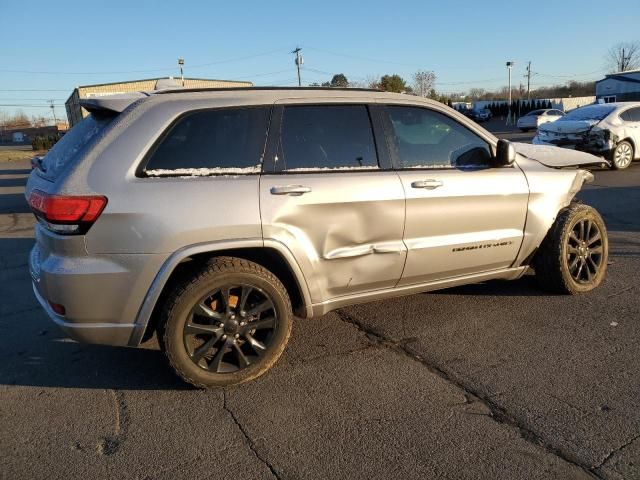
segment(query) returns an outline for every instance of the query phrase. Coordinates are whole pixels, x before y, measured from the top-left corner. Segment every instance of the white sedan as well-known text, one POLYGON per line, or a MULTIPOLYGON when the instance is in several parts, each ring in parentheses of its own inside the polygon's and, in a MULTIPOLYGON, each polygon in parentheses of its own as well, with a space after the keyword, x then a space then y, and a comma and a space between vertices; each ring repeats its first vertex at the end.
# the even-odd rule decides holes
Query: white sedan
POLYGON ((532 111, 518 119, 517 126, 521 131, 525 132, 533 129, 537 129, 541 125, 545 123, 553 122, 561 118, 565 115, 561 110, 553 109, 541 109, 532 111))
POLYGON ((559 121, 541 127, 531 143, 539 145, 551 145, 574 149, 583 151, 607 158, 614 169, 624 169, 630 166, 633 160, 640 158, 640 106, 640 102, 617 102, 619 103, 595 104, 579 108, 571 111, 559 121))

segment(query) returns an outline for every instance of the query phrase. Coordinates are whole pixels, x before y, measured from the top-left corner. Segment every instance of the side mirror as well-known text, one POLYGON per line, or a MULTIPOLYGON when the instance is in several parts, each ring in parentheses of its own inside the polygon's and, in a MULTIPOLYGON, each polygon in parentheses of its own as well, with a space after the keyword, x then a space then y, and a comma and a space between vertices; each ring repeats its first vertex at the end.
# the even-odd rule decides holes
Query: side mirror
POLYGON ((516 158, 516 151, 514 146, 508 140, 500 139, 497 144, 496 155, 496 164, 499 166, 508 166, 513 164, 516 158))

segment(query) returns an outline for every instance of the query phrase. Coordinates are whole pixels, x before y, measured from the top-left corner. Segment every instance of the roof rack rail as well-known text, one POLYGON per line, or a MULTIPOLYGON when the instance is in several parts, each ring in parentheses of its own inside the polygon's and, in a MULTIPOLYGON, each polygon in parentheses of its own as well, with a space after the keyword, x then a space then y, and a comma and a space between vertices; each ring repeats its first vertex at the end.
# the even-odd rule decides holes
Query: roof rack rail
POLYGON ((270 86, 255 86, 251 87, 213 87, 191 88, 165 89, 155 92, 150 92, 156 94, 179 93, 208 92, 223 91, 247 91, 284 90, 300 90, 331 91, 354 91, 377 92, 381 92, 381 90, 369 88, 330 87, 318 87, 314 86, 296 87, 270 86))

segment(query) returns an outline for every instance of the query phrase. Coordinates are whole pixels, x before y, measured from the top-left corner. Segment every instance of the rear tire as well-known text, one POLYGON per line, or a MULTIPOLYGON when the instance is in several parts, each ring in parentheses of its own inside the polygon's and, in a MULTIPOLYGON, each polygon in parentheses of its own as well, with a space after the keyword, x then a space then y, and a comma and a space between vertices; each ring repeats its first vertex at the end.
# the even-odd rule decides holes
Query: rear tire
POLYGON ((629 142, 625 140, 618 143, 615 148, 611 153, 611 165, 612 169, 619 170, 625 169, 629 167, 633 161, 634 155, 634 150, 633 145, 629 142))
POLYGON ((177 285, 168 299, 162 312, 160 330, 165 353, 170 364, 182 379, 199 388, 219 387, 238 384, 257 378, 271 368, 281 356, 291 334, 292 322, 292 309, 286 289, 275 275, 258 264, 242 259, 231 257, 218 257, 209 261, 190 278, 177 285))
POLYGON ((606 275, 608 256, 608 241, 606 227, 600 214, 592 207, 578 203, 574 203, 561 210, 535 256, 533 264, 539 285, 547 291, 562 294, 576 294, 591 291, 602 283, 606 275))

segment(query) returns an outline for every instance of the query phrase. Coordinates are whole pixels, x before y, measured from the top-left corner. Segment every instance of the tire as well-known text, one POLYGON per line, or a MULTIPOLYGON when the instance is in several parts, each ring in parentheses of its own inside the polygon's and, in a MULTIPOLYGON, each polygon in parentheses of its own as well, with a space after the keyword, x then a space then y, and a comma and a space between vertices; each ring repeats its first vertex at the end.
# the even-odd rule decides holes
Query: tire
POLYGON ((634 149, 632 144, 628 141, 625 140, 618 143, 615 148, 611 153, 610 158, 611 164, 611 168, 616 170, 620 170, 628 168, 631 164, 633 160, 634 156, 634 149))
POLYGON ((608 258, 608 238, 605 224, 599 213, 592 207, 579 203, 573 203, 560 211, 553 225, 547 234, 535 256, 533 264, 539 285, 544 289, 553 293, 573 295, 590 291, 599 286, 605 278, 608 258))
POLYGON ((288 293, 283 285, 275 275, 258 264, 242 259, 231 257, 218 257, 211 260, 189 278, 176 286, 164 305, 158 330, 169 364, 183 380, 199 388, 220 387, 239 384, 259 377, 272 367, 282 355, 291 334, 292 324, 292 309, 288 293))

